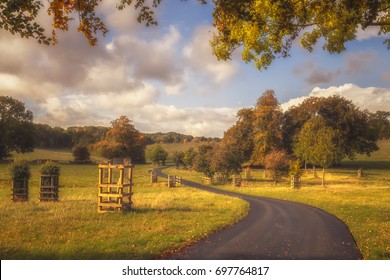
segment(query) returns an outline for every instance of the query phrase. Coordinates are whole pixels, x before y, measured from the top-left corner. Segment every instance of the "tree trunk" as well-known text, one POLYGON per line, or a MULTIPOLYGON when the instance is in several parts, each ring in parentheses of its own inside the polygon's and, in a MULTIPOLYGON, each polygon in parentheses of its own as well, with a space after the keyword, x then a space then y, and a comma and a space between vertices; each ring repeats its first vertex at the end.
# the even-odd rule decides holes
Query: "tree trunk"
POLYGON ((305 170, 305 174, 307 171, 307 163, 306 159, 304 164, 305 170))
POLYGON ((324 188, 325 184, 325 168, 323 167, 322 181, 322 185, 324 188))
POLYGON ((316 177, 317 177, 316 170, 316 166, 314 163, 313 168, 313 176, 316 177))

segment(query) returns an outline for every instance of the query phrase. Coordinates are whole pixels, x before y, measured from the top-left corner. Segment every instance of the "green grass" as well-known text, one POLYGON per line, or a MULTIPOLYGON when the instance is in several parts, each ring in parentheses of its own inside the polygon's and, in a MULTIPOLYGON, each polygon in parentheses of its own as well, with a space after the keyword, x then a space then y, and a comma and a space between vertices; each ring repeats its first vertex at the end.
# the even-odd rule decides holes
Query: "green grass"
POLYGON ((242 218, 248 212, 248 204, 238 199, 229 198, 185 187, 167 188, 164 182, 150 185, 148 170, 151 165, 136 165, 134 172, 133 209, 126 213, 97 213, 97 167, 93 165, 62 165, 60 180, 59 203, 39 203, 38 177, 38 165, 31 166, 33 175, 30 181, 30 202, 16 203, 11 201, 11 186, 6 164, 0 164, 0 221, 2 228, 0 232, 0 259, 154 259, 163 254, 190 244, 209 234, 227 226, 242 218))
MULTIPOLYGON (((379 144, 381 148, 370 157, 359 156, 356 161, 345 161, 340 167, 327 170, 326 179, 326 187, 321 187, 321 178, 322 171, 318 170, 318 177, 314 178, 310 170, 302 177, 302 187, 297 190, 291 188, 288 179, 276 185, 268 178, 264 178, 264 170, 251 170, 252 180, 248 182, 244 181, 241 187, 235 187, 231 185, 219 186, 214 185, 214 187, 240 193, 281 199, 299 202, 315 206, 335 215, 345 222, 355 239, 364 259, 390 259, 390 163, 389 159, 390 151, 390 143, 382 140, 379 144), (365 174, 363 178, 357 178, 357 169, 363 167, 365 174)), ((202 174, 196 172, 171 168, 165 172, 201 183, 202 174)))
MULTIPOLYGON (((21 154, 14 154, 14 158, 28 160, 28 161, 39 160, 56 160, 64 162, 69 162, 74 160, 74 158, 72 154, 71 149, 66 148, 62 149, 41 149, 37 148, 32 152, 21 154)), ((101 157, 93 155, 91 155, 91 160, 97 162, 101 162, 105 161, 105 159, 101 157)))

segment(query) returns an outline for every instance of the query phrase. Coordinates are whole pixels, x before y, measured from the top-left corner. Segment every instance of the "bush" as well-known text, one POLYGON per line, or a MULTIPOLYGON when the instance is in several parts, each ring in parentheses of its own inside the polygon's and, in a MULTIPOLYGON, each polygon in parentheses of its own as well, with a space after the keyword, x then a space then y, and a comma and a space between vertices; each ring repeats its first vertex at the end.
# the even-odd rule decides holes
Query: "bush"
POLYGON ((282 177, 284 177, 288 175, 290 163, 290 159, 287 153, 283 150, 281 151, 273 151, 266 155, 265 160, 265 168, 270 171, 270 174, 275 183, 278 183, 282 177))
POLYGON ((80 162, 86 162, 90 161, 90 154, 87 147, 86 146, 78 145, 72 149, 73 156, 75 160, 75 161, 80 162))
POLYGON ((59 176, 60 174, 60 168, 59 164, 51 161, 47 161, 46 163, 42 165, 40 169, 40 173, 43 175, 52 175, 59 176))
POLYGON ((27 161, 23 160, 18 160, 16 161, 15 161, 10 165, 9 172, 13 180, 16 179, 26 179, 28 180, 31 176, 30 166, 29 165, 27 161))

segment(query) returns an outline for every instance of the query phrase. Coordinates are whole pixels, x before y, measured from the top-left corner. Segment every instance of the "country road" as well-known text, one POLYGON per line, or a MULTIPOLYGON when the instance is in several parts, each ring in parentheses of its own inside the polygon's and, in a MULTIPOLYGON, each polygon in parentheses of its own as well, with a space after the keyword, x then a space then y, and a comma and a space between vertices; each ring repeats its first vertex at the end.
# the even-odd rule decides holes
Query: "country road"
MULTIPOLYGON (((166 256, 165 259, 212 260, 246 259, 251 260, 263 259, 272 260, 321 260, 361 259, 362 257, 350 232, 344 223, 336 217, 324 211, 314 207, 294 202, 234 193, 209 187, 183 179, 183 185, 223 195, 238 197, 250 202, 250 210, 246 217, 232 226, 222 230, 176 253, 166 256)), ((156 170, 159 176, 167 178, 161 169, 156 170)))

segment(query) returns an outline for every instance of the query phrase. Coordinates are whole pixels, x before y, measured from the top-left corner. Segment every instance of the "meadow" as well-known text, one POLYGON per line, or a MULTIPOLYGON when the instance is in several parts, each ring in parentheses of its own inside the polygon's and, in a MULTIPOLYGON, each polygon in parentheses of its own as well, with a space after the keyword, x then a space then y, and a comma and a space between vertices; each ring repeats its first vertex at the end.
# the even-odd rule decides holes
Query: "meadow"
MULTIPOLYGON (((390 259, 390 141, 380 141, 380 150, 370 157, 364 156, 358 156, 355 161, 348 160, 344 161, 341 166, 328 169, 326 175, 326 187, 321 187, 321 177, 322 171, 317 170, 317 177, 313 176, 312 170, 307 170, 303 176, 300 189, 294 189, 290 187, 290 182, 286 179, 277 185, 269 178, 264 178, 264 170, 251 170, 251 181, 243 181, 242 187, 235 187, 231 184, 223 185, 213 185, 213 187, 240 193, 294 201, 318 207, 336 216, 345 222, 355 239, 364 259, 390 259), (364 176, 359 178, 356 173, 359 168, 363 168, 364 176)), ((165 172, 201 183, 202 174, 193 171, 171 168, 165 172)))
MULTIPOLYGON (((96 165, 79 165, 61 164, 59 202, 39 202, 39 165, 31 165, 33 175, 30 181, 29 202, 11 202, 11 183, 6 164, 2 163, 0 167, 0 222, 2 226, 0 233, 0 259, 7 259, 155 259, 171 251, 190 244, 241 219, 248 212, 248 204, 238 199, 225 197, 186 187, 167 188, 164 181, 151 185, 148 171, 152 165, 136 165, 134 169, 133 208, 125 213, 97 213, 97 186, 98 170, 96 165)), ((31 160, 36 157, 49 159, 51 151, 34 153, 23 155, 31 160)), ((63 151, 65 158, 69 156, 63 151)))

